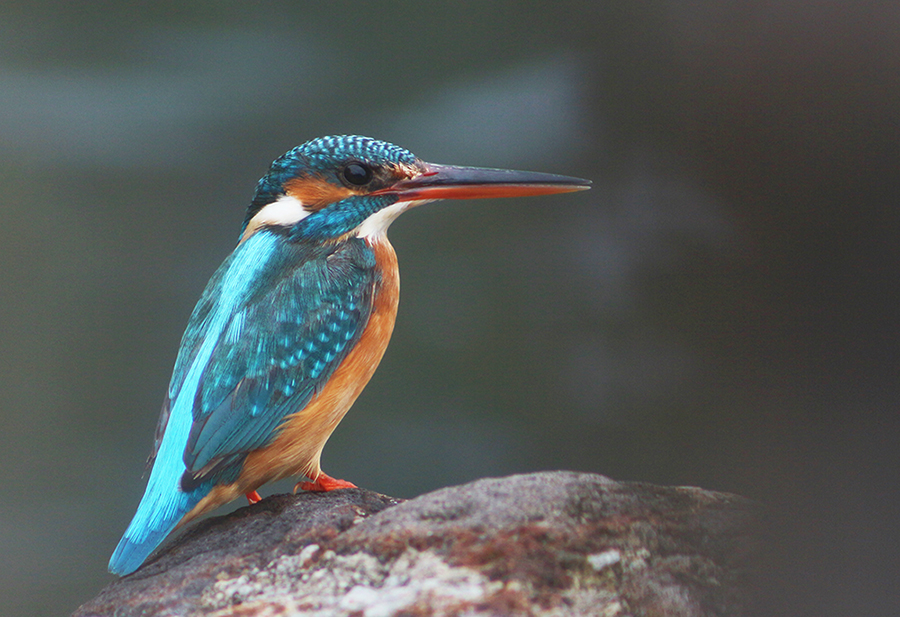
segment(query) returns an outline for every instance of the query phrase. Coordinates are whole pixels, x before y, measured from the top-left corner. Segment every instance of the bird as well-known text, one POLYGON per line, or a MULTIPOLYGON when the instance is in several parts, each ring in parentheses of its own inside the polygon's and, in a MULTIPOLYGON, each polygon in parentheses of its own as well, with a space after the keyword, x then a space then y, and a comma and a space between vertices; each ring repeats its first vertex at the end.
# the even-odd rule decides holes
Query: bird
POLYGON ((590 181, 554 174, 432 164, 391 143, 357 135, 335 135, 310 140, 278 157, 259 181, 244 218, 236 247, 211 277, 191 315, 181 341, 160 414, 148 466, 151 473, 138 508, 110 560, 109 571, 121 577, 136 571, 171 533, 196 517, 245 494, 250 504, 260 499, 256 489, 268 482, 291 477, 306 477, 294 490, 326 491, 356 486, 326 474, 319 463, 325 443, 373 375, 388 345, 398 308, 399 282, 397 257, 385 233, 402 212, 435 200, 547 195, 588 189, 590 181))

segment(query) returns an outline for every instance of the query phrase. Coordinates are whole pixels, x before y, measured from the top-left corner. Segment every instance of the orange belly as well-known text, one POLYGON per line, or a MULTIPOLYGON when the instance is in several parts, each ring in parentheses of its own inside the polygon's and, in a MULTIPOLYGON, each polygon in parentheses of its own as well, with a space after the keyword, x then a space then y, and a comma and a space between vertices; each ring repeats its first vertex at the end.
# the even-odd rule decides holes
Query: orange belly
POLYGON ((320 459, 323 447, 334 430, 369 381, 383 356, 393 331, 399 300, 399 275, 396 255, 386 236, 371 241, 381 275, 381 283, 374 295, 373 308, 369 321, 359 341, 337 368, 320 392, 301 410, 288 416, 278 430, 278 436, 268 445, 247 455, 239 479, 232 484, 215 486, 210 493, 181 519, 179 526, 199 515, 226 503, 268 482, 284 478, 303 475, 315 480, 321 472, 320 459))

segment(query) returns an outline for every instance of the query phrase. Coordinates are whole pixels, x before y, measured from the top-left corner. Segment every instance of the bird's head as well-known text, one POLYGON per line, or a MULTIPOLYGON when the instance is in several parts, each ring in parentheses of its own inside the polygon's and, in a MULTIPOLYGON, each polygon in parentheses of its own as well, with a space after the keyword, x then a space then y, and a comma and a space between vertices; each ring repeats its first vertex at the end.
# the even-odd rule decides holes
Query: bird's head
POLYGON ((328 242, 351 235, 368 236, 383 234, 394 219, 410 207, 438 199, 455 198, 505 197, 548 194, 588 189, 591 182, 576 178, 540 173, 441 165, 426 163, 407 150, 386 142, 359 136, 330 136, 312 140, 291 150, 274 161, 268 173, 259 181, 256 193, 246 215, 242 232, 242 241, 261 228, 279 228, 293 238, 328 242))

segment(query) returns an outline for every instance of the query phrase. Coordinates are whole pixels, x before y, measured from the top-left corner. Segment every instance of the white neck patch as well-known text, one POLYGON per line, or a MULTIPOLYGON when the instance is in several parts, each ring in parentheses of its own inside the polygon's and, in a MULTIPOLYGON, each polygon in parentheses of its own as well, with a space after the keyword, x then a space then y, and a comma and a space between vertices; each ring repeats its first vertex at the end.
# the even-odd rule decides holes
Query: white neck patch
POLYGON ((250 220, 241 238, 242 243, 261 227, 269 225, 292 226, 307 216, 311 214, 295 196, 283 195, 276 200, 266 205, 257 212, 250 220))
POLYGON ((435 200, 413 200, 415 201, 398 202, 379 211, 369 216, 357 230, 357 236, 361 238, 379 238, 385 235, 392 222, 404 212, 413 207, 428 203, 435 200))

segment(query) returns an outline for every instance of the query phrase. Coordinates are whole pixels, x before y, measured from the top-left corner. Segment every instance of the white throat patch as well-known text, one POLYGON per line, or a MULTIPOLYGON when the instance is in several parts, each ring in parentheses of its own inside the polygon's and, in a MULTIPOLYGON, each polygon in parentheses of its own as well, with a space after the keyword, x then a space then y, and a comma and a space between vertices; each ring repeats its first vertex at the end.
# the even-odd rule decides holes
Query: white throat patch
POLYGON ((435 200, 413 200, 415 201, 398 202, 379 211, 368 217, 357 230, 357 236, 361 238, 376 238, 384 236, 392 222, 404 212, 408 209, 424 204, 428 203, 435 200))

